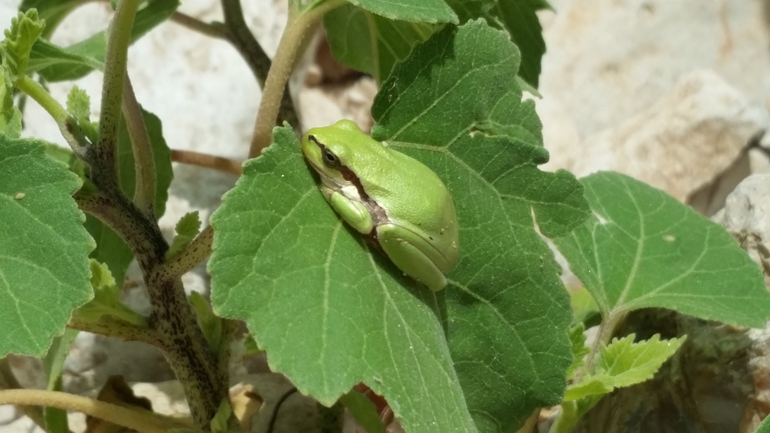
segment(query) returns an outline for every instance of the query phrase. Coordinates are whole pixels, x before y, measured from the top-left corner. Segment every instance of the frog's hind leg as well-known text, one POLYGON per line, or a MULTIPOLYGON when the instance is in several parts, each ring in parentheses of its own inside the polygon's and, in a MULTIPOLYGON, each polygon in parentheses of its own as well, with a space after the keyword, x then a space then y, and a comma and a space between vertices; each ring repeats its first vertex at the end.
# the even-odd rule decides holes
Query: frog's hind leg
POLYGON ((437 291, 443 289, 448 282, 441 270, 435 264, 445 260, 435 248, 422 238, 406 228, 392 224, 387 224, 377 227, 378 242, 388 257, 402 272, 424 284, 432 290, 437 291))

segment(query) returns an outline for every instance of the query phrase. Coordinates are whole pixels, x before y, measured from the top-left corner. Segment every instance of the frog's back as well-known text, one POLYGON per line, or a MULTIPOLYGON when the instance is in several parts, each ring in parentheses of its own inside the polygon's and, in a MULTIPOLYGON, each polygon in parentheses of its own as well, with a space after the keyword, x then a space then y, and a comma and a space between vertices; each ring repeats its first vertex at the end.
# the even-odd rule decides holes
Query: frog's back
POLYGON ((429 237, 429 241, 434 244, 447 255, 446 259, 452 266, 456 263, 458 251, 458 229, 455 209, 451 196, 443 183, 432 170, 417 160, 405 154, 389 149, 388 167, 381 167, 393 173, 403 173, 403 175, 391 177, 386 185, 362 181, 362 185, 368 194, 380 198, 376 201, 386 212, 391 222, 418 233, 423 233, 429 237))

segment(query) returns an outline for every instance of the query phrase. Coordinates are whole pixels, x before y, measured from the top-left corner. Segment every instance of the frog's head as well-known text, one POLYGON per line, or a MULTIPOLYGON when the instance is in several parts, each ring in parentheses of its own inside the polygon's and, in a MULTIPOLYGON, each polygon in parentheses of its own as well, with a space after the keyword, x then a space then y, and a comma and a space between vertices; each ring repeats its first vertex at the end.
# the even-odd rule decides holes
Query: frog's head
POLYGON ((335 189, 350 185, 356 178, 355 170, 357 155, 361 155, 363 149, 361 149, 370 138, 364 134, 354 122, 349 120, 342 120, 331 126, 315 128, 308 131, 302 138, 302 151, 306 159, 319 174, 324 184, 335 189))

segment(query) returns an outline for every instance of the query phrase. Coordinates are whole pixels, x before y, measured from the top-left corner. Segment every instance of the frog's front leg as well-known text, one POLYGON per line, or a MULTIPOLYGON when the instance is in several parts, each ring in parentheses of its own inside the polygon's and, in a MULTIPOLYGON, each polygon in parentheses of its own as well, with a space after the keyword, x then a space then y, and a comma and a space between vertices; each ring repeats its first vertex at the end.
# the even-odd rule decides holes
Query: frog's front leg
POLYGON ((370 234, 374 227, 373 219, 369 211, 361 202, 350 200, 341 193, 324 186, 321 189, 324 196, 333 208, 343 219, 347 223, 360 233, 365 234, 370 234))
POLYGON ((401 271, 424 284, 433 291, 442 290, 448 282, 442 271, 437 265, 447 261, 433 245, 412 231, 394 224, 386 224, 377 227, 377 237, 380 245, 390 259, 401 271))

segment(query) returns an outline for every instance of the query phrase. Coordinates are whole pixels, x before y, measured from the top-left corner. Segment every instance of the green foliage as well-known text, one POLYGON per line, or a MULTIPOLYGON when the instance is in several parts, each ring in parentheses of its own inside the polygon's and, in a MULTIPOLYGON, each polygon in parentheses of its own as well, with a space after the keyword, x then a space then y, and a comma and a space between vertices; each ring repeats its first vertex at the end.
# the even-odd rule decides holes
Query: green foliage
POLYGON ((10 353, 40 356, 45 354, 54 336, 61 335, 73 309, 86 303, 92 296, 89 280, 88 254, 94 247, 93 241, 82 227, 83 216, 70 196, 80 187, 79 177, 67 170, 65 165, 46 156, 44 144, 36 141, 13 139, 0 135, 0 172, 3 178, 0 187, 0 273, 3 277, 0 283, 0 329, 6 330, 0 334, 0 357, 10 353))
MULTIPOLYGON (((588 399, 594 402, 599 401, 595 397, 600 397, 617 388, 625 387, 640 383, 652 378, 666 360, 672 356, 687 337, 669 340, 660 340, 659 335, 654 335, 651 339, 634 343, 634 333, 621 339, 615 339, 607 346, 603 347, 599 353, 593 373, 585 375, 580 382, 569 386, 563 400, 567 402, 588 399)), ((582 405, 581 413, 585 413, 592 405, 582 405)))
POLYGON ((567 329, 570 319, 568 298, 558 277, 560 271, 548 249, 534 229, 533 211, 542 232, 550 236, 566 234, 589 214, 579 182, 566 172, 544 173, 535 167, 547 160, 533 103, 522 102, 515 76, 519 53, 504 34, 476 21, 458 29, 449 27, 415 49, 407 60, 396 68, 374 103, 375 137, 432 167, 452 192, 458 212, 462 256, 446 290, 433 294, 405 277, 380 254, 371 250, 339 220, 322 197, 301 156, 296 138, 288 129, 276 129, 275 142, 262 156, 245 164, 243 176, 211 219, 215 230, 214 251, 208 268, 212 276, 212 301, 217 315, 246 320, 259 346, 268 352, 272 366, 288 375, 300 390, 330 405, 361 380, 388 400, 408 432, 470 430, 469 408, 480 431, 511 430, 520 424, 536 407, 559 403, 566 383, 564 373, 571 361, 567 329))
POLYGON ((586 338, 584 334, 585 328, 581 322, 569 329, 569 335, 571 346, 571 350, 573 361, 566 373, 567 378, 571 378, 577 370, 584 365, 584 358, 589 352, 589 348, 585 346, 586 338))
POLYGON ((424 41, 433 33, 441 29, 444 22, 457 22, 464 23, 480 18, 485 19, 490 26, 506 31, 522 53, 519 74, 530 88, 523 89, 535 94, 541 69, 540 64, 546 49, 539 20, 536 14, 538 10, 551 8, 545 0, 447 0, 446 4, 454 11, 453 19, 416 19, 414 14, 404 16, 393 11, 401 9, 392 2, 383 9, 372 8, 355 2, 340 7, 325 16, 324 21, 330 46, 336 59, 351 68, 370 74, 379 82, 387 78, 394 64, 404 59, 415 45, 424 41))
POLYGON ((573 270, 593 296, 604 319, 636 309, 652 307, 667 308, 705 319, 746 326, 763 326, 770 313, 770 297, 759 268, 724 229, 657 189, 618 173, 601 173, 582 179, 593 214, 587 222, 567 236, 553 240, 573 270))
POLYGON ((21 134, 22 123, 20 110, 14 105, 13 94, 13 85, 4 73, 0 72, 0 134, 4 135, 9 138, 19 138, 21 134))
POLYGON ((389 0, 349 0, 350 3, 354 5, 386 18, 394 20, 403 20, 413 22, 438 23, 458 23, 457 16, 447 4, 442 0, 401 0, 397 2, 389 0))
POLYGON ((770 433, 770 416, 766 416, 764 420, 755 432, 756 433, 770 433))
POLYGON ((2 54, 2 65, 6 78, 13 83, 26 74, 31 48, 35 42, 42 33, 45 23, 39 19, 37 11, 33 9, 24 13, 19 13, 17 17, 12 19, 11 27, 4 32, 5 38, 0 44, 0 54, 2 54))
POLYGON ((199 232, 201 225, 198 211, 194 211, 186 214, 176 223, 176 234, 170 247, 166 254, 167 258, 174 256, 192 241, 199 232))
MULTIPOLYGON (((95 34, 84 40, 68 47, 59 47, 44 39, 38 40, 32 48, 29 63, 29 70, 37 72, 48 81, 52 82, 78 79, 95 69, 102 70, 106 53, 107 35, 107 30, 95 34)), ((179 0, 152 0, 139 10, 135 18, 130 40, 133 43, 155 27, 170 17, 179 5, 179 0)), ((54 6, 47 2, 46 6, 54 6)), ((60 12, 65 13, 63 8, 60 12)))
POLYGON ((49 38, 51 33, 68 14, 78 6, 83 4, 83 0, 23 0, 19 6, 19 11, 26 12, 32 9, 36 9, 40 19, 45 20, 46 27, 42 35, 45 38, 49 38))

